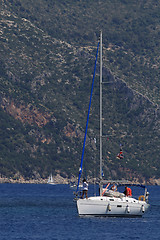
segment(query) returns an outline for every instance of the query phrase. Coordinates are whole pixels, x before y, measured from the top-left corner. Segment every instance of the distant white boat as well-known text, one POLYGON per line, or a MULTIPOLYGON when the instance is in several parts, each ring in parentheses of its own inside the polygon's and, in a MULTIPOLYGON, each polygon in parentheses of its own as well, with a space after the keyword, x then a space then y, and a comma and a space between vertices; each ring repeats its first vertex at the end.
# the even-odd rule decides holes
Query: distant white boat
MULTIPOLYGON (((74 190, 78 189, 77 188, 77 184, 75 183, 70 183, 70 188, 74 190)), ((79 184, 79 190, 82 190, 83 186, 83 184, 79 184)))
POLYGON ((48 182, 46 183, 54 185, 56 184, 54 183, 52 174, 51 173, 48 179, 48 182))

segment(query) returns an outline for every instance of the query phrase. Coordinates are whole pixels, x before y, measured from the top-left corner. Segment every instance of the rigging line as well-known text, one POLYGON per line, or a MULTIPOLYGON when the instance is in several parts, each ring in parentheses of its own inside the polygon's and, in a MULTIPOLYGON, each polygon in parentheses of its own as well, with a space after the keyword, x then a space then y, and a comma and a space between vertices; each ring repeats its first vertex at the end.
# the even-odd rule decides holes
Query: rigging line
POLYGON ((79 188, 79 184, 82 172, 83 161, 85 146, 86 139, 88 126, 89 118, 91 104, 93 89, 95 74, 96 70, 96 66, 98 55, 99 43, 101 42, 98 42, 96 56, 95 64, 94 68, 94 72, 93 76, 92 85, 90 97, 90 99, 88 111, 86 126, 85 135, 83 145, 82 155, 81 158, 81 162, 79 170, 79 174, 77 188, 76 192, 78 192, 79 188))

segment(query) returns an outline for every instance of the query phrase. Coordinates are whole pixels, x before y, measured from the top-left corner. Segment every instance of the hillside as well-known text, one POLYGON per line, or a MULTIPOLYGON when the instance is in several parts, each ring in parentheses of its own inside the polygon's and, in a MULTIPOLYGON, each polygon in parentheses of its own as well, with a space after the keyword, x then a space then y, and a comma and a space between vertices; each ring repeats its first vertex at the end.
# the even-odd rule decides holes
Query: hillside
MULTIPOLYGON (((158 51, 160 47, 159 35, 160 31, 160 21, 158 1, 153 0, 131 1, 122 0, 92 1, 92 5, 89 1, 63 1, 41 0, 37 1, 19 0, 2 0, 0 26, 0 81, 1 85, 0 96, 1 128, 0 145, 0 170, 1 176, 16 178, 22 176, 26 179, 42 177, 47 177, 51 171, 65 177, 77 174, 80 163, 89 99, 92 78, 96 51, 100 28, 103 32, 103 81, 109 82, 105 87, 103 94, 103 134, 105 135, 103 156, 105 177, 114 178, 123 178, 132 179, 137 178, 141 181, 152 178, 159 178, 160 170, 159 156, 160 148, 160 126, 159 67, 160 63, 158 51), (121 143, 123 145, 124 159, 119 161, 116 157, 121 143)), ((85 155, 85 170, 89 176, 98 176, 99 140, 99 69, 96 76, 85 155), (96 146, 94 142, 95 136, 97 140, 96 146)))

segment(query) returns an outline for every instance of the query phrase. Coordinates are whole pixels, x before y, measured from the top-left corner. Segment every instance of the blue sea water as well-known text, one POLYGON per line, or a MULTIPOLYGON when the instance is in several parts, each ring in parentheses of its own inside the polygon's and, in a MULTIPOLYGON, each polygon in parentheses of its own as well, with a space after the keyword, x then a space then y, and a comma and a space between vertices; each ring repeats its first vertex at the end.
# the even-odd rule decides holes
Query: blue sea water
MULTIPOLYGON (((160 186, 149 186, 148 188, 150 193, 149 200, 151 205, 149 211, 141 218, 119 218, 79 217, 77 213, 76 204, 73 200, 73 193, 68 185, 58 185, 36 184, 0 184, 0 240, 71 240, 86 239, 91 240, 95 239, 116 240, 136 240, 140 239, 149 240, 160 240, 160 186)), ((141 194, 137 190, 133 189, 136 195, 141 194)), ((93 190, 92 185, 89 189, 93 190)))

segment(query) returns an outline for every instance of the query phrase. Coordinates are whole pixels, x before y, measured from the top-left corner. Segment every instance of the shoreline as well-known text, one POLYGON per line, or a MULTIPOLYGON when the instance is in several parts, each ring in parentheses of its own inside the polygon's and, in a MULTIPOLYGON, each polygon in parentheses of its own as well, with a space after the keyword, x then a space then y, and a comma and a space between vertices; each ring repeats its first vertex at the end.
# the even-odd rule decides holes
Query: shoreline
MULTIPOLYGON (((25 179, 21 176, 17 178, 12 178, 2 177, 1 175, 0 179, 0 183, 10 183, 15 184, 13 183, 26 184, 47 184, 48 180, 48 178, 39 178, 25 179)), ((76 183, 77 181, 77 177, 73 176, 72 178, 66 178, 62 177, 59 173, 54 176, 53 175, 53 180, 55 184, 65 184, 76 183)), ((127 180, 128 184, 134 184, 151 185, 155 185, 160 186, 160 177, 159 179, 151 178, 147 180, 139 181, 138 177, 137 179, 131 180, 132 181, 127 180)), ((89 178, 89 176, 87 180, 89 184, 92 184, 97 182, 95 178, 89 178)), ((122 181, 127 181, 124 179, 122 179, 122 181)), ((108 181, 110 180, 112 179, 108 179, 108 181)), ((112 181, 113 183, 113 180, 112 181)))
MULTIPOLYGON (((46 179, 41 178, 33 179, 29 179, 27 180, 23 178, 16 179, 8 178, 4 177, 5 178, 1 177, 3 178, 0 178, 0 184, 5 183, 9 183, 13 184, 17 183, 22 184, 47 184, 48 180, 48 178, 46 179)), ((57 184, 69 184, 69 180, 68 179, 64 179, 60 177, 57 178, 57 176, 54 180, 54 183, 57 184)))

